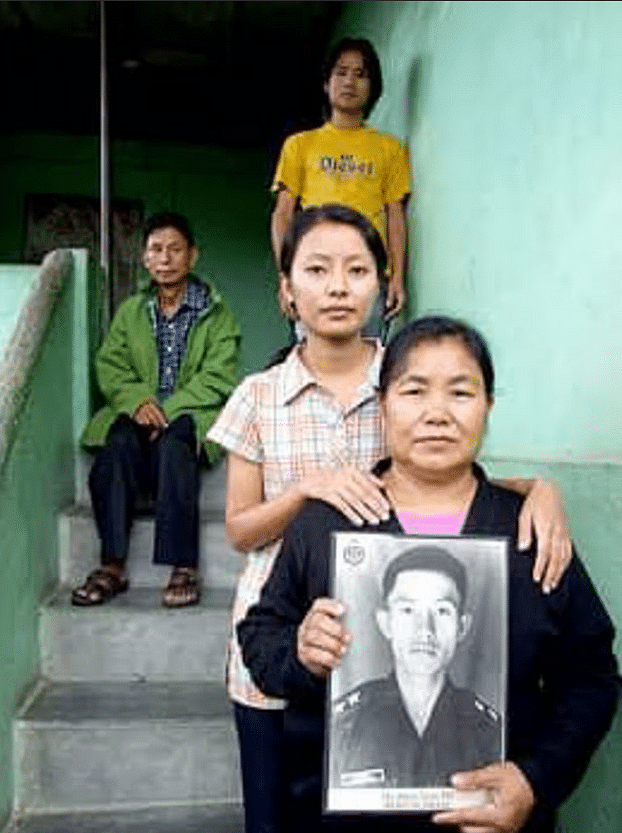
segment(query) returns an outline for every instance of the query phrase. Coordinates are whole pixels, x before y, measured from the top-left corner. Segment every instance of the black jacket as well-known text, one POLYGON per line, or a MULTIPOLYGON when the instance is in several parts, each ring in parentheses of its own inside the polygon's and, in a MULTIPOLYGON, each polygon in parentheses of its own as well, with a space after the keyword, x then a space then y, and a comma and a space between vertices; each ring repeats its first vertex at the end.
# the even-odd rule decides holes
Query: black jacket
MULTIPOLYGON (((531 833, 548 833, 554 829, 554 810, 576 787, 594 751, 610 725, 618 699, 617 663, 612 650, 614 628, 580 560, 575 555, 557 590, 546 596, 532 578, 533 552, 526 554, 516 550, 517 522, 521 504, 520 496, 490 483, 477 465, 478 488, 462 532, 510 538, 509 599, 508 759, 516 763, 528 779, 536 797, 536 807, 523 831, 531 833)), ((258 602, 237 627, 244 661, 258 686, 266 693, 288 698, 285 721, 289 746, 288 772, 297 815, 306 825, 297 829, 315 831, 319 825, 325 696, 325 684, 300 664, 296 652, 296 630, 315 598, 327 595, 332 531, 355 531, 355 527, 335 509, 319 501, 310 501, 289 527, 273 569, 258 602)), ((422 820, 420 828, 411 817, 384 824, 386 830, 440 829, 422 820)), ((373 528, 378 531, 402 532, 398 519, 393 514, 388 521, 373 528)), ((335 830, 356 830, 356 820, 339 821, 335 830)))

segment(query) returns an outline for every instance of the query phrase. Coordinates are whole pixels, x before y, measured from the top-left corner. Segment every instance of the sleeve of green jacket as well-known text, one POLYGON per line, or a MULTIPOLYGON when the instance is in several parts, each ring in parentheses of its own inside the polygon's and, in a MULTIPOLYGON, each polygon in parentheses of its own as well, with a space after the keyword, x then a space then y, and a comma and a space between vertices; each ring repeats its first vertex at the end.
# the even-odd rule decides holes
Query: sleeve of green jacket
POLYGON ((196 333, 197 343, 188 343, 186 360, 182 364, 176 389, 161 405, 170 422, 183 413, 190 413, 194 418, 199 442, 203 445, 208 459, 211 463, 220 456, 220 449, 205 438, 207 432, 217 417, 227 399, 239 381, 239 367, 240 331, 237 322, 224 303, 218 302, 209 315, 209 326, 206 339, 202 339, 199 332, 196 333), (202 353, 198 361, 194 361, 195 350, 200 348, 202 353))
POLYGON ((109 331, 97 354, 96 361, 96 372, 98 384, 103 395, 116 415, 124 413, 132 416, 141 404, 154 396, 154 387, 157 371, 157 358, 153 343, 137 344, 136 333, 128 333, 130 323, 129 304, 122 304, 113 318, 109 331))

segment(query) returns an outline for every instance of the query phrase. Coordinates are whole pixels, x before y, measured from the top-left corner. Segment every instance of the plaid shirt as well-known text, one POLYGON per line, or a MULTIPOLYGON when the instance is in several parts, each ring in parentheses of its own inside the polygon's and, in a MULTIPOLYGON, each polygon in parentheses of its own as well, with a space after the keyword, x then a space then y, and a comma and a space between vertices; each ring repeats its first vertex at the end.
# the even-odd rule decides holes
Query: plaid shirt
POLYGON ((155 295, 149 299, 148 305, 153 328, 158 347, 159 365, 157 399, 161 402, 167 399, 174 391, 178 373, 185 353, 188 332, 197 319, 201 311, 207 307, 209 296, 209 288, 196 279, 189 277, 183 298, 176 312, 168 319, 160 309, 155 295))
MULTIPOLYGON (((382 347, 376 342, 376 352, 365 380, 354 394, 351 404, 344 408, 332 395, 318 383, 302 363, 297 350, 291 352, 284 363, 246 378, 234 392, 208 434, 210 439, 246 459, 262 465, 265 500, 271 500, 317 469, 335 470, 350 463, 366 471, 384 454, 378 402, 376 393, 382 347)), ((233 626, 245 616, 247 609, 258 600, 261 590, 271 570, 280 542, 276 541, 246 556, 245 569, 239 581, 233 611, 233 626)), ((254 685, 243 663, 234 633, 231 639, 227 674, 229 694, 233 700, 254 707, 268 709, 283 708, 283 701, 265 696, 254 685)))

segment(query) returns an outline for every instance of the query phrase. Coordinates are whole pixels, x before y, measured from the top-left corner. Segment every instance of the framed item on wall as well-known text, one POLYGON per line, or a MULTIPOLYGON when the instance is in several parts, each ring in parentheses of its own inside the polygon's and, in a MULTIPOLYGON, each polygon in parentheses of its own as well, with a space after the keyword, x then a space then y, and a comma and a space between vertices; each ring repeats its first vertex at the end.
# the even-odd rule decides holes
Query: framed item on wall
MULTIPOLYGON (((87 248, 95 260, 99 260, 99 202, 94 198, 77 195, 49 194, 30 194, 25 197, 25 220, 24 261, 28 263, 40 263, 46 253, 54 249, 63 247, 87 248)), ((115 200, 111 204, 111 259, 109 303, 114 310, 121 300, 136 289, 141 267, 141 231, 145 209, 141 200, 115 200)))

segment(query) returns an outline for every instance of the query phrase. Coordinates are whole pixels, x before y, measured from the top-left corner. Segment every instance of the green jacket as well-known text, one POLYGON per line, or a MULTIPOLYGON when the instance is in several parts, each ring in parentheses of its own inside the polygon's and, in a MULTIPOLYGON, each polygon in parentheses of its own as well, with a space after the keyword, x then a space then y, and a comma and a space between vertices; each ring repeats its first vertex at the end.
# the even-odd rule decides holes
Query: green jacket
MULTIPOLYGON (((197 431, 197 440, 203 447, 209 464, 213 464, 222 453, 217 445, 206 439, 206 434, 239 380, 238 360, 241 335, 238 324, 220 296, 208 282, 204 281, 212 289, 208 304, 188 332, 185 354, 180 367, 174 392, 160 404, 170 422, 186 412, 193 417, 197 431)), ((96 355, 95 366, 98 384, 108 404, 96 412, 85 428, 81 440, 84 448, 102 447, 112 424, 120 414, 133 415, 141 404, 157 395, 158 383, 158 347, 147 305, 152 290, 148 287, 130 296, 121 304, 114 317, 108 334, 96 355)))

